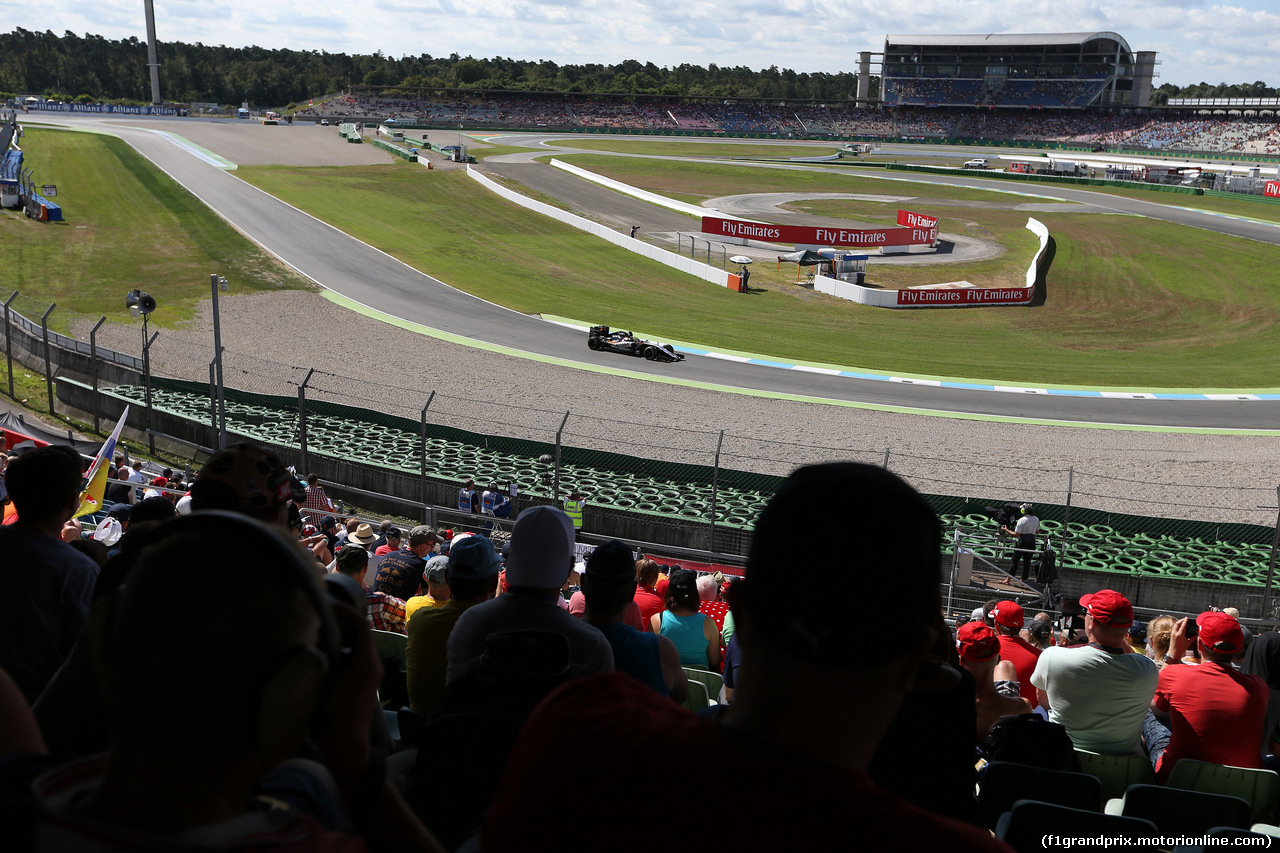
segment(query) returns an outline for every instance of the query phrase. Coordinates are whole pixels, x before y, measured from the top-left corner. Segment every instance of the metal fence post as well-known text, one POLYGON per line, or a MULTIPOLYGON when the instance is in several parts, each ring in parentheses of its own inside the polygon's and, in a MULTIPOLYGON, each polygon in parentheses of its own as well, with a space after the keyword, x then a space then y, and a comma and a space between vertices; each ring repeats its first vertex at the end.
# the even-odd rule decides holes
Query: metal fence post
POLYGON ((90 355, 92 374, 94 433, 100 433, 99 377, 99 365, 96 350, 96 335, 101 326, 107 321, 103 315, 90 332, 90 355))
POLYGON ((882 468, 887 471, 889 468, 890 450, 888 447, 885 452, 882 468))
POLYGON ((215 356, 214 361, 216 369, 216 398, 218 413, 218 423, 217 434, 214 446, 220 450, 225 448, 229 443, 226 431, 226 417, 222 354, 223 350, 220 333, 219 288, 225 281, 217 274, 211 274, 211 292, 215 356))
POLYGON ((148 434, 149 446, 152 455, 155 456, 155 440, 153 431, 153 418, 152 389, 149 352, 152 345, 160 332, 155 332, 144 344, 143 350, 146 415, 146 430, 148 434))
POLYGON ((1073 488, 1074 466, 1070 466, 1068 473, 1068 483, 1066 500, 1064 510, 1064 515, 1062 531, 1063 554, 1065 555, 1068 547, 1067 543, 1072 541, 1068 527, 1069 523, 1073 488))
POLYGON ((216 381, 216 359, 210 362, 209 369, 210 420, 211 426, 211 447, 218 448, 219 424, 217 406, 216 381))
POLYGON ((427 411, 435 396, 434 389, 430 394, 421 412, 420 431, 420 492, 419 501, 423 506, 420 513, 420 519, 424 524, 428 519, 426 506, 429 502, 427 498, 427 477, 426 473, 427 443, 427 424, 426 417, 427 411))
POLYGON ((51 417, 55 414, 51 357, 47 322, 50 315, 56 307, 56 303, 52 303, 41 318, 42 337, 44 348, 45 373, 48 398, 48 410, 51 417))
POLYGON ((560 478, 562 437, 562 433, 571 411, 566 411, 556 432, 555 442, 554 471, 554 491, 553 498, 556 502, 560 500, 560 478))
POLYGON ((710 524, 709 550, 715 552, 715 526, 717 513, 718 493, 718 478, 719 464, 724 434, 724 430, 720 430, 718 437, 714 460, 711 503, 710 524))
POLYGON ((3 303, 5 326, 5 342, 6 354, 8 365, 8 393, 10 397, 16 399, 14 389, 13 363, 11 347, 11 337, 10 308, 11 304, 19 295, 18 291, 14 291, 7 300, 3 303))
MULTIPOLYGON (((1280 546, 1280 515, 1278 515, 1274 532, 1263 601, 1263 609, 1262 618, 1268 620, 1275 620, 1276 616, 1272 611, 1272 589, 1277 560, 1277 551, 1280 546)), ((1277 486, 1277 505, 1280 506, 1280 486, 1277 486)))
POLYGON ((309 469, 306 424, 305 390, 315 369, 311 368, 300 385, 298 391, 299 442, 301 468, 304 476, 308 475, 309 469))

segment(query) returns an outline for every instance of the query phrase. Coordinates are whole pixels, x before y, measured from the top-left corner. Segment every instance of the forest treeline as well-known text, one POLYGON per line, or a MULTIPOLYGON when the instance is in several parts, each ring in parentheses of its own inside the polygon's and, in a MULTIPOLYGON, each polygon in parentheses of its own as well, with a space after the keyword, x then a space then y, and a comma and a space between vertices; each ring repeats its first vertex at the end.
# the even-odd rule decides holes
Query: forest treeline
MULTIPOLYGON (((390 87, 638 95, 845 101, 856 93, 856 73, 801 73, 786 69, 681 65, 670 68, 630 59, 616 64, 562 65, 549 61, 423 55, 394 58, 379 53, 350 55, 323 52, 162 42, 158 45, 162 96, 169 102, 237 105, 245 100, 255 106, 278 107, 356 87, 390 87)), ((40 33, 19 28, 0 35, 0 93, 35 94, 88 101, 125 100, 148 104, 151 98, 146 44, 135 37, 115 41, 96 35, 40 33)), ((1171 97, 1275 97, 1278 91, 1260 81, 1250 84, 1199 84, 1181 87, 1166 83, 1153 91, 1153 104, 1163 104, 1171 97)), ((878 80, 872 79, 872 93, 878 91, 878 80)))
MULTIPOLYGON (((553 62, 452 55, 448 57, 331 54, 326 52, 162 42, 158 45, 162 97, 170 102, 236 104, 246 100, 256 106, 281 106, 357 87, 400 87, 442 89, 507 90, 556 93, 603 93, 671 96, 844 100, 856 92, 856 73, 802 73, 773 67, 764 70, 683 64, 672 69, 630 59, 616 64, 559 65, 553 62)), ((88 97, 95 101, 121 99, 150 102, 146 44, 135 37, 116 41, 93 35, 41 33, 19 29, 0 35, 0 92, 88 97)))

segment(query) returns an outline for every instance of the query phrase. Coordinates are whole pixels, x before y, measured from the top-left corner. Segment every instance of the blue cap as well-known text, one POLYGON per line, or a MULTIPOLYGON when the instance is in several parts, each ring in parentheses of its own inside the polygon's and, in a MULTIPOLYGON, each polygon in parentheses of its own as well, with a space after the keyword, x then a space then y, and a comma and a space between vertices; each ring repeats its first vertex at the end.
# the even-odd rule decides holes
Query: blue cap
POLYGON ((458 542, 450 551, 448 559, 448 571, 450 579, 481 580, 496 576, 501 568, 501 561, 487 537, 477 535, 467 537, 458 542))

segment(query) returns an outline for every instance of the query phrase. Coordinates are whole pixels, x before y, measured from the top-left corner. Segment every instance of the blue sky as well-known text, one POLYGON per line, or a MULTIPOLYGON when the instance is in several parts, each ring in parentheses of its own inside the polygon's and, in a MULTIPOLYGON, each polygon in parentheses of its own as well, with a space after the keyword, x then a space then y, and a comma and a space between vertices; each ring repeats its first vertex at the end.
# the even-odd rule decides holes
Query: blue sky
MULTIPOLYGON (((1000 3, 977 0, 742 0, 732 3, 703 0, 472 0, 365 0, 359 3, 324 0, 225 0, 215 4, 193 0, 155 0, 159 40, 355 53, 501 56, 569 64, 612 63, 631 58, 665 67, 683 64, 789 68, 803 72, 855 71, 858 51, 880 51, 887 33, 1015 33, 1113 31, 1123 35, 1134 50, 1155 50, 1161 63, 1157 85, 1257 81, 1280 87, 1275 58, 1280 54, 1280 0, 1244 0, 1226 5, 1183 0, 1035 0, 1000 3)), ((114 39, 145 35, 143 0, 0 0, 0 28, 97 34, 114 39)))

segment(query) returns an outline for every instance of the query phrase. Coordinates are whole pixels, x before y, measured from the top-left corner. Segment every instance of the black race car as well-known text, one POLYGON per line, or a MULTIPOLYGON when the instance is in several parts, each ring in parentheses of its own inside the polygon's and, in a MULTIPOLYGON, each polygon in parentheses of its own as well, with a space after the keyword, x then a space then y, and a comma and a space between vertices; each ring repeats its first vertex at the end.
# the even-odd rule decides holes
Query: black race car
POLYGON ((653 361, 672 362, 683 361, 684 355, 675 351, 670 345, 636 338, 632 332, 621 330, 612 332, 608 326, 594 326, 589 329, 588 347, 593 350, 611 351, 644 358, 653 361))

